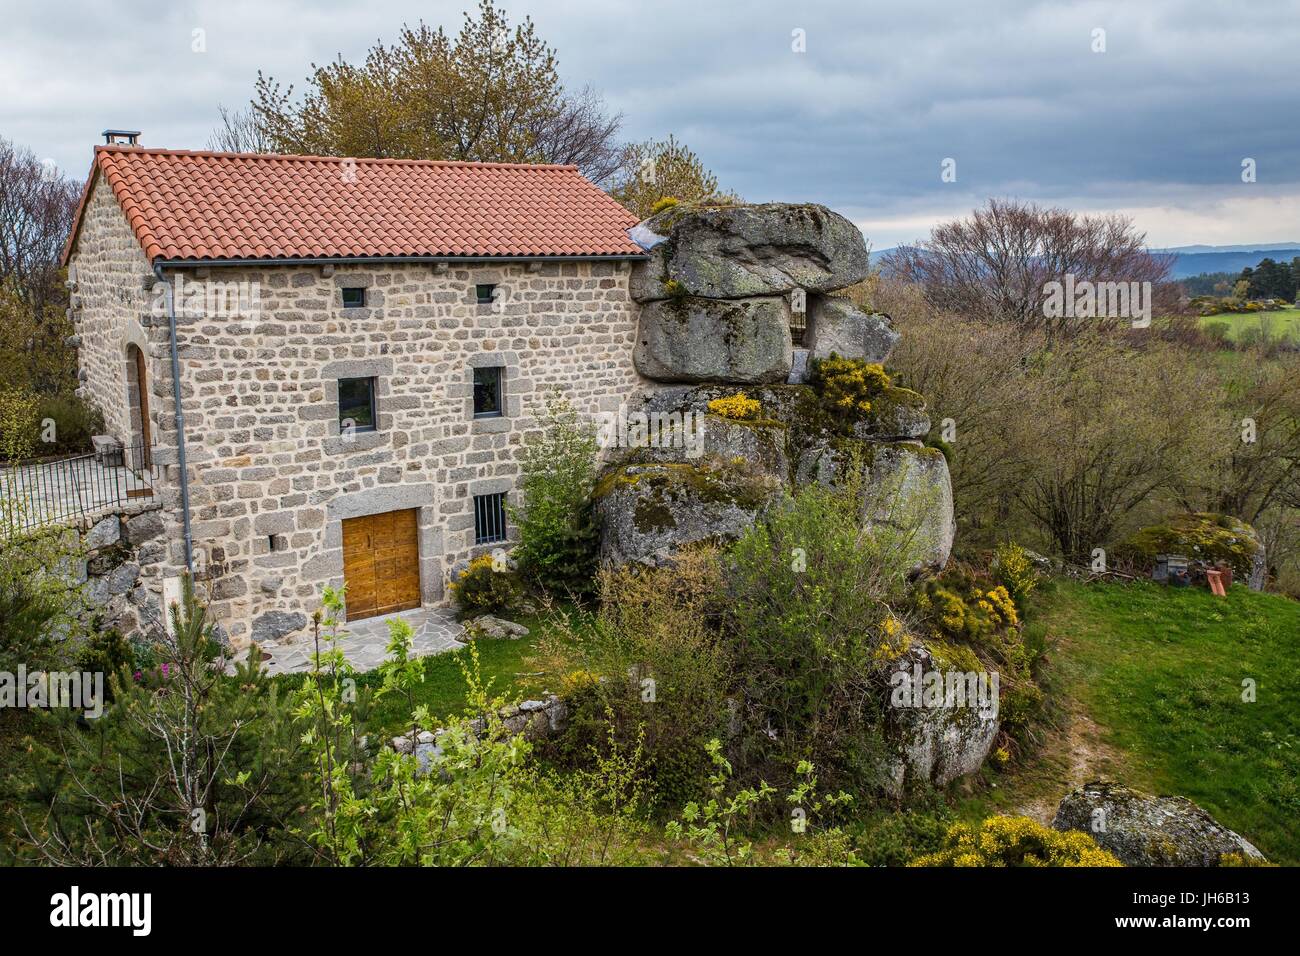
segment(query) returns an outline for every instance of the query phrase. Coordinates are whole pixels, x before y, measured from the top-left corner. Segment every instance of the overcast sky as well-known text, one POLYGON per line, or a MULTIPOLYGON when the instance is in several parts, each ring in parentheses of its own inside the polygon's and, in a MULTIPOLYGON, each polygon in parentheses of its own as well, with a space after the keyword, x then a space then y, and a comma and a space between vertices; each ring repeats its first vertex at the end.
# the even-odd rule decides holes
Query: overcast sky
MULTIPOLYGON (((664 0, 634 5, 616 0, 504 0, 512 20, 531 14, 541 36, 555 48, 566 84, 594 86, 624 118, 627 139, 676 135, 693 147, 726 185, 748 200, 820 201, 856 220, 876 249, 921 237, 935 221, 962 214, 989 196, 1014 196, 1088 210, 1121 210, 1133 215, 1153 246, 1300 241, 1300 0, 1135 0, 1070 3, 979 0, 863 2, 664 0), (1254 159, 1257 182, 1242 183, 1242 161, 1254 159), (955 159, 956 182, 941 181, 942 163, 955 159), (796 30, 805 36, 806 52, 794 52, 796 30)), ((392 41, 404 21, 459 27, 461 11, 477 0, 231 0, 157 3, 126 0, 0 1, 0 133, 82 179, 103 127, 141 128, 146 145, 203 148, 216 121, 218 104, 239 107, 249 101, 258 69, 300 86, 312 62, 360 58, 377 39, 392 41), (192 52, 196 29, 205 31, 206 52, 192 52)))

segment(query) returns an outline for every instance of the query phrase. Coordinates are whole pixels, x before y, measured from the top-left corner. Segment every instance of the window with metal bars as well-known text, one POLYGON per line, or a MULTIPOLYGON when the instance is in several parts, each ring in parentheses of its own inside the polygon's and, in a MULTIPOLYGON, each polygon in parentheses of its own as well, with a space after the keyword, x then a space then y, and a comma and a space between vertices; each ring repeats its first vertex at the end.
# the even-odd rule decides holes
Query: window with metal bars
POLYGON ((806 312, 792 312, 789 325, 793 348, 801 348, 805 347, 805 337, 807 329, 807 317, 806 312))
POLYGON ((507 536, 506 525, 505 492, 474 496, 475 545, 496 543, 505 541, 507 536))

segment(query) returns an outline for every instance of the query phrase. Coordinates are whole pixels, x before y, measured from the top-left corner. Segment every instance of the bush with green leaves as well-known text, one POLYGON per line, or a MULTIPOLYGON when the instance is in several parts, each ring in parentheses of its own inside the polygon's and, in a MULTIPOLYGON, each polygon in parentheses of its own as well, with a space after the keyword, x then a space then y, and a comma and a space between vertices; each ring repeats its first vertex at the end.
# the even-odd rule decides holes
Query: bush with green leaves
POLYGON ((576 612, 549 631, 540 644, 540 657, 547 671, 563 675, 561 690, 568 706, 569 722, 564 734, 538 745, 543 756, 560 766, 578 768, 589 764, 592 753, 605 752, 611 742, 624 747, 639 746, 645 754, 646 802, 656 811, 674 809, 699 792, 711 771, 704 747, 708 740, 725 732, 730 715, 727 699, 732 665, 717 630, 724 594, 716 550, 705 547, 683 550, 673 565, 656 569, 633 567, 603 571, 599 576, 600 608, 594 612, 576 612))
MULTIPOLYGON (((771 805, 776 789, 762 781, 752 787, 737 787, 732 784, 733 770, 720 741, 713 738, 704 747, 712 768, 704 798, 686 803, 678 819, 669 822, 664 830, 669 840, 688 850, 693 859, 710 866, 741 866, 760 862, 749 836, 763 816, 761 811, 771 805)), ((852 803, 852 796, 844 791, 822 794, 813 763, 801 759, 794 769, 792 787, 785 797, 790 833, 772 853, 770 861, 781 865, 830 866, 860 865, 848 836, 839 829, 823 825, 823 817, 852 803)))
POLYGON ((85 629, 81 621, 84 602, 79 589, 73 582, 75 565, 82 557, 81 541, 74 531, 58 525, 20 531, 16 527, 22 524, 21 508, 11 498, 0 502, 0 670, 15 671, 20 663, 29 670, 69 663, 85 629))
POLYGON ((869 363, 863 360, 842 357, 833 352, 830 357, 812 362, 810 382, 827 412, 848 433, 852 432, 853 423, 871 411, 872 401, 891 384, 891 379, 880 363, 869 363))
POLYGON ((21 859, 54 865, 204 865, 308 863, 316 858, 308 843, 295 835, 308 797, 300 728, 295 725, 286 696, 259 671, 255 657, 229 677, 205 610, 185 577, 180 604, 170 607, 171 633, 155 649, 161 662, 154 680, 139 680, 125 667, 112 675, 113 697, 99 718, 88 721, 66 708, 40 714, 47 726, 24 769, 19 852, 21 859))
POLYGON ((457 615, 462 619, 482 614, 498 615, 508 613, 519 604, 524 596, 524 589, 518 575, 500 555, 485 554, 473 559, 451 584, 450 588, 457 607, 457 615))
POLYGON ((736 670, 740 729, 734 744, 745 766, 761 766, 774 774, 802 759, 811 759, 837 783, 860 776, 877 752, 880 714, 873 711, 884 667, 904 649, 907 631, 898 617, 907 588, 906 543, 887 533, 863 530, 858 510, 860 468, 850 467, 839 488, 811 486, 772 508, 737 540, 727 553, 730 607, 726 631, 736 670))
MULTIPOLYGON (((315 632, 324 634, 324 650, 317 652, 309 679, 298 693, 295 717, 306 730, 304 740, 310 756, 313 797, 304 836, 334 865, 599 865, 631 862, 639 856, 638 840, 645 827, 641 819, 639 749, 613 747, 583 773, 563 776, 537 768, 528 759, 532 747, 524 736, 508 732, 499 715, 505 701, 490 698, 479 672, 477 650, 473 644, 461 665, 468 687, 468 713, 441 730, 436 749, 421 758, 385 747, 367 753, 360 742, 359 725, 351 716, 355 683, 339 645, 341 600, 328 591, 315 632)), ((426 707, 414 705, 413 689, 424 673, 412 653, 412 629, 406 621, 390 621, 390 638, 379 696, 395 694, 411 703, 411 728, 430 725, 426 707)))
POLYGON ((591 593, 598 535, 591 498, 596 479, 598 444, 594 425, 582 421, 568 400, 556 392, 549 393, 539 416, 540 433, 526 442, 519 481, 522 506, 511 509, 511 517, 519 533, 519 544, 512 553, 524 577, 558 597, 580 597, 591 593))
POLYGON ((105 427, 102 412, 92 404, 74 395, 56 394, 40 396, 37 414, 42 423, 42 443, 38 448, 38 454, 45 455, 90 451, 92 436, 102 433, 105 427), (48 422, 50 426, 47 431, 43 424, 48 422), (46 442, 47 433, 51 440, 46 442))
POLYGON ((1040 580, 1040 576, 1026 549, 1018 544, 1009 541, 1000 543, 994 551, 991 569, 994 579, 1006 589, 1015 606, 1023 612, 1026 606, 1028 596, 1037 586, 1040 580))

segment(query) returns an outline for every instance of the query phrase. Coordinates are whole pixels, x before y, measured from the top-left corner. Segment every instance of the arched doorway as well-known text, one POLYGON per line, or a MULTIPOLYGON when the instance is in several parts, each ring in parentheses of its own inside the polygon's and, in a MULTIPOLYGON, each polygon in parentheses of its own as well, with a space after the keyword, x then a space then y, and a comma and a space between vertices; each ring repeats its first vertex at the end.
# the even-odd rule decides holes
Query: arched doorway
POLYGON ((144 353, 138 345, 130 344, 127 348, 127 376, 131 447, 126 449, 126 464, 137 470, 150 468, 151 428, 149 414, 147 365, 144 353))

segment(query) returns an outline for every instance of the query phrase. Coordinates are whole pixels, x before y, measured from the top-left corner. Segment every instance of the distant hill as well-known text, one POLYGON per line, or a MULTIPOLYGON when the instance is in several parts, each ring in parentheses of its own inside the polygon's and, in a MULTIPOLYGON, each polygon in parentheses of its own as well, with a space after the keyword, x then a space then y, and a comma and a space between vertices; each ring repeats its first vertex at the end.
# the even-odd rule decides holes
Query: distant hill
MULTIPOLYGON (((1193 245, 1153 249, 1152 252, 1169 253, 1175 256, 1171 272, 1172 279, 1181 279, 1206 273, 1222 272, 1237 273, 1248 266, 1254 268, 1263 258, 1271 258, 1276 261, 1287 262, 1300 254, 1300 241, 1287 243, 1270 243, 1216 246, 1210 245, 1193 245)), ((880 258, 895 250, 890 248, 872 251, 872 262, 878 262, 880 258)))
POLYGON ((1172 278, 1180 279, 1207 273, 1221 272, 1238 273, 1244 268, 1257 266, 1262 259, 1271 258, 1280 262, 1288 262, 1300 254, 1300 242, 1293 246, 1257 248, 1246 251, 1223 251, 1188 253, 1175 250, 1167 250, 1176 256, 1172 269, 1172 278))

